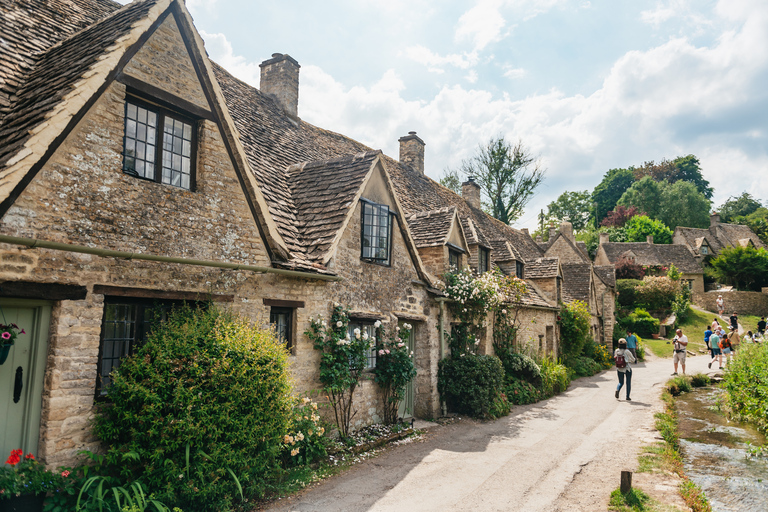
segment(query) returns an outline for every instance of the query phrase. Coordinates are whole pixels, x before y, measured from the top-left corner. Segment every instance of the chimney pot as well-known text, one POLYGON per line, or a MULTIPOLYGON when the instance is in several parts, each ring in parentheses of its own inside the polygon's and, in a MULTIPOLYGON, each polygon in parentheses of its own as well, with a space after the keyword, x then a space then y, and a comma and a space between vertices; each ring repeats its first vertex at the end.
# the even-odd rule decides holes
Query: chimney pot
POLYGON ((573 226, 571 222, 566 220, 561 222, 560 227, 560 233, 562 234, 575 244, 575 238, 573 232, 573 226))
POLYGON ((521 230, 525 235, 530 236, 529 231, 529 229, 527 228, 522 228, 521 230))
POLYGON ((610 239, 609 238, 609 234, 607 233, 600 233, 599 236, 599 245, 601 245, 609 243, 610 239))
POLYGON ((481 186, 474 181, 473 177, 470 176, 466 182, 462 183, 462 196, 469 205, 480 210, 481 206, 481 186))
POLYGON ((647 235, 647 242, 648 244, 652 244, 654 243, 654 239, 653 235, 647 235))
POLYGON ((713 212, 710 216, 710 227, 714 227, 718 225, 720 222, 720 216, 718 212, 713 212))
POLYGON ((415 131, 410 131, 409 134, 398 139, 400 144, 400 150, 399 161, 403 164, 408 165, 416 171, 423 175, 424 173, 424 150, 425 144, 423 140, 417 136, 415 131))
POLYGON ((300 66, 296 60, 286 54, 273 53, 272 58, 260 63, 260 91, 273 96, 290 117, 298 120, 299 70, 300 66))
POLYGON ((541 235, 537 235, 536 240, 537 243, 543 243, 543 240, 541 235))

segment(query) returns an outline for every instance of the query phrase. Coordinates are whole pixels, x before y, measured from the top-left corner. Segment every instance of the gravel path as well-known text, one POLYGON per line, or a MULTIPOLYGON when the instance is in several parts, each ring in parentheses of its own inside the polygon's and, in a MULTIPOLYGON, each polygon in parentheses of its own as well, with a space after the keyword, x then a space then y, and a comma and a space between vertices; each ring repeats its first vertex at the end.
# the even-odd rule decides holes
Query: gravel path
MULTIPOLYGON (((575 381, 566 393, 536 404, 514 407, 511 415, 492 422, 463 421, 430 429, 425 441, 396 447, 294 497, 274 503, 266 510, 279 511, 469 511, 606 511, 610 491, 618 487, 621 470, 636 470, 639 446, 656 441, 653 414, 661 410, 659 397, 662 385, 672 372, 672 359, 653 359, 634 366, 632 401, 616 400, 614 394, 617 379, 615 369, 575 381)), ((688 357, 688 373, 706 372, 707 357, 688 357)))

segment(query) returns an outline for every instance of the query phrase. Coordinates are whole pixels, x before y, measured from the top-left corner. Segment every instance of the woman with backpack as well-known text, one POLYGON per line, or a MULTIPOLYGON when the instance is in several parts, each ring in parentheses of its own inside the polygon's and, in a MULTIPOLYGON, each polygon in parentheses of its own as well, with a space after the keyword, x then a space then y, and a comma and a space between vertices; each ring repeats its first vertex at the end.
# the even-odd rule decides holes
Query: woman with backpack
POLYGON ((636 361, 631 351, 627 349, 627 344, 626 339, 620 338, 618 342, 618 347, 614 353, 614 358, 617 370, 618 378, 619 383, 615 392, 615 398, 619 400, 619 393, 624 384, 625 379, 626 377, 626 400, 631 401, 630 395, 631 389, 631 384, 632 370, 628 363, 635 363, 636 361))

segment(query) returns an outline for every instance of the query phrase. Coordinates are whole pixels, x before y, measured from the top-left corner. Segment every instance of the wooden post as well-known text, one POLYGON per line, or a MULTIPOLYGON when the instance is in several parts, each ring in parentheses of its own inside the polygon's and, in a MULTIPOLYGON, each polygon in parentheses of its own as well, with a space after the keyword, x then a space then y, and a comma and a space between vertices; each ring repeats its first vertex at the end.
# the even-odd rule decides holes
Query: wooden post
POLYGON ((620 492, 624 494, 628 493, 632 488, 632 471, 622 471, 621 474, 620 492))

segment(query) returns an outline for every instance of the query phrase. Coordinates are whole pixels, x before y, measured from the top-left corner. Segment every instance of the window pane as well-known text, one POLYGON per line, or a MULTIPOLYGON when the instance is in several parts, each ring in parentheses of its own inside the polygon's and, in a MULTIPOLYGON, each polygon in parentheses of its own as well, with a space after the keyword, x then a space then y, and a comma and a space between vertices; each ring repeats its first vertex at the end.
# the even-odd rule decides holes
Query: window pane
POLYGON ((136 105, 127 102, 126 107, 124 160, 123 169, 127 171, 136 171, 140 177, 152 177, 146 175, 144 171, 146 164, 153 162, 155 154, 154 148, 156 143, 155 137, 155 130, 147 123, 156 123, 156 113, 136 105))

